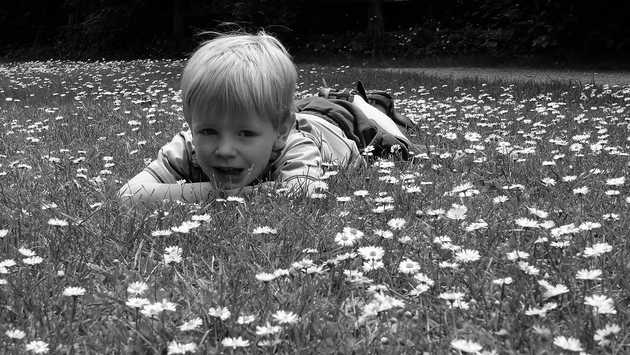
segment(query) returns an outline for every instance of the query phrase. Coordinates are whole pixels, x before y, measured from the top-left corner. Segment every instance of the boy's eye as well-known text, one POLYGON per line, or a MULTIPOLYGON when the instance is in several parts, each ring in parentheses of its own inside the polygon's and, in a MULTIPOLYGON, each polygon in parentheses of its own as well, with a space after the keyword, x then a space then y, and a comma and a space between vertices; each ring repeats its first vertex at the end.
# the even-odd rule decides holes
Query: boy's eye
POLYGON ((200 129, 198 132, 199 134, 204 135, 211 135, 216 133, 216 131, 215 130, 206 128, 207 129, 200 129))
POLYGON ((239 135, 246 137, 254 137, 258 135, 256 132, 247 130, 240 131, 239 135))

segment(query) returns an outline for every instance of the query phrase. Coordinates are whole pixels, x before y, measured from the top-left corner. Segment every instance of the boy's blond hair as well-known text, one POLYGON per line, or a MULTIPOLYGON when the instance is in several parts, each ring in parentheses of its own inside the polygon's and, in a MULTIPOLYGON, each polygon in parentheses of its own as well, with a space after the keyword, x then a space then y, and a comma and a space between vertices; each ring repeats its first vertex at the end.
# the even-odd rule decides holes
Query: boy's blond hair
POLYGON ((278 129, 293 119, 293 106, 297 76, 295 65, 284 46, 274 37, 263 32, 256 34, 224 34, 202 44, 189 59, 184 69, 181 82, 184 116, 189 125, 192 126, 192 111, 204 114, 221 115, 255 114, 270 120, 274 128, 278 129))

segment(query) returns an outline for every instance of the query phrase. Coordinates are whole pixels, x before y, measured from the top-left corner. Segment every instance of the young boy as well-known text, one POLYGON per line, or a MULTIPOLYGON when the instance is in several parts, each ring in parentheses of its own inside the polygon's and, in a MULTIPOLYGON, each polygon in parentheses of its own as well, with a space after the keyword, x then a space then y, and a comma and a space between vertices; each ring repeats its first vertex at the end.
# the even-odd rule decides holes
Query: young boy
POLYGON ((317 97, 296 102, 302 112, 296 112, 295 92, 297 75, 294 63, 284 47, 276 38, 261 32, 257 34, 222 35, 201 45, 188 61, 184 69, 181 82, 184 117, 190 129, 179 133, 168 143, 161 148, 156 159, 121 188, 119 195, 126 202, 148 202, 166 199, 189 201, 204 201, 214 191, 218 190, 233 194, 248 190, 258 184, 279 184, 293 193, 310 192, 314 182, 323 176, 322 164, 336 164, 343 168, 356 168, 366 164, 359 151, 374 138, 373 132, 357 126, 356 117, 387 136, 393 136, 404 145, 409 142, 387 115, 370 105, 357 95, 347 100, 329 100, 317 97), (344 101, 348 110, 331 102, 344 101), (372 121, 377 116, 382 121, 380 125, 372 121), (336 105, 331 113, 329 105, 336 105), (365 120, 367 115, 372 116, 372 120, 365 120))

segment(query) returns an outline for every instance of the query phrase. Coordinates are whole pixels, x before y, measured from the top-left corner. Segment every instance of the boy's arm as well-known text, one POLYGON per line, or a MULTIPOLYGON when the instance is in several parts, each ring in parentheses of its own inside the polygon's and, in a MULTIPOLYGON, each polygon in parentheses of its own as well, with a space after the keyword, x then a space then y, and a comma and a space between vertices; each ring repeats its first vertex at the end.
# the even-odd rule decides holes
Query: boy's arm
POLYGON ((211 183, 207 182, 176 184, 161 183, 152 175, 146 171, 141 171, 121 188, 118 193, 118 196, 122 202, 128 205, 161 201, 165 199, 189 202, 199 202, 206 201, 210 195, 214 190, 211 183))
POLYGON ((305 135, 295 137, 288 143, 281 160, 278 165, 278 169, 275 174, 274 178, 280 182, 282 186, 288 190, 290 194, 295 195, 304 194, 308 195, 314 192, 314 183, 319 181, 323 175, 321 150, 315 142, 305 135))

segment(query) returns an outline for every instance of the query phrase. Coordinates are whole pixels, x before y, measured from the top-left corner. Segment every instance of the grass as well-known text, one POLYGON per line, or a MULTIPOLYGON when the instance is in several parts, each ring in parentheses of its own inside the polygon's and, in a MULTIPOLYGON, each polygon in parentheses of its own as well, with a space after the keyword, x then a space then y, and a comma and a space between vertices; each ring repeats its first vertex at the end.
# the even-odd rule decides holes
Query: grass
POLYGON ((62 353, 270 353, 433 353, 534 354, 582 351, 594 354, 630 352, 629 210, 630 196, 627 180, 630 88, 501 83, 487 84, 476 80, 456 81, 391 73, 358 71, 347 66, 300 68, 299 95, 315 92, 322 79, 346 88, 359 78, 370 88, 386 88, 395 93, 398 109, 419 124, 407 133, 428 150, 410 162, 377 161, 359 173, 342 171, 329 179, 323 198, 290 199, 271 193, 197 204, 165 203, 126 209, 113 198, 120 185, 143 168, 184 124, 177 89, 182 61, 79 62, 6 63, 0 66, 0 122, 3 128, 0 149, 0 347, 3 353, 41 352, 62 353))

